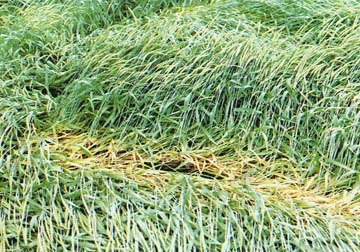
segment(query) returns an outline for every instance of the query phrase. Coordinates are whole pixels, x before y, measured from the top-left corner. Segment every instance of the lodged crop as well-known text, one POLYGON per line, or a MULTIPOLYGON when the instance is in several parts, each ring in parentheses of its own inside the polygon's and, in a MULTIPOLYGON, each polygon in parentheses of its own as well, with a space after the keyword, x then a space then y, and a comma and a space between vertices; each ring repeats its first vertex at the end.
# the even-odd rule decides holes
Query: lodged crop
POLYGON ((0 251, 160 251, 359 251, 360 243, 360 182, 360 24, 360 3, 354 0, 301 1, 259 0, 155 0, 83 0, 52 0, 40 1, 12 0, 0 5, 0 251))

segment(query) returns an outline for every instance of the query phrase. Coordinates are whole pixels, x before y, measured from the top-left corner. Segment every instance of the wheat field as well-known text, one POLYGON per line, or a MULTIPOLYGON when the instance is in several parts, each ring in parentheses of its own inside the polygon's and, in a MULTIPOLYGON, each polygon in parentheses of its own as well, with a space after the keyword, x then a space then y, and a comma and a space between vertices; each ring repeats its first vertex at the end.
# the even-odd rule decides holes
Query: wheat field
POLYGON ((0 251, 220 251, 360 251, 360 2, 355 0, 44 0, 0 0, 0 251))

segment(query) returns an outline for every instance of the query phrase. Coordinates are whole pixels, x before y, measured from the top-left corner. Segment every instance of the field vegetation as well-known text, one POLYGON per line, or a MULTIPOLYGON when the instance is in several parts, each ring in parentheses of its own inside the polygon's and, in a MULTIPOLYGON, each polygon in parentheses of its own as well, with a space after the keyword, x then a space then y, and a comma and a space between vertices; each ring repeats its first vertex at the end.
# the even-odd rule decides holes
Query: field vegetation
POLYGON ((324 251, 360 251, 360 2, 356 0, 135 0, 8 0, 0 3, 0 251, 324 251))

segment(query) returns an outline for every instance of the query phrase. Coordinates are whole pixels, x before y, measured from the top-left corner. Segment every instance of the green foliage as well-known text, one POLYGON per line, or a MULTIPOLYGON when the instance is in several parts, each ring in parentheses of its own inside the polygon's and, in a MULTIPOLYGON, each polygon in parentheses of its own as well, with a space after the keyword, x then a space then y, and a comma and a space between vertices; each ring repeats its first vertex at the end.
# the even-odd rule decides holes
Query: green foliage
MULTIPOLYGON (((257 0, 156 0, 83 0, 52 0, 40 1, 12 0, 0 5, 0 250, 27 250, 50 251, 58 248, 67 251, 358 251, 360 236, 359 210, 360 106, 360 3, 354 0, 301 1, 257 0), (142 160, 142 168, 131 169, 135 159, 125 169, 110 159, 101 159, 103 153, 117 156, 121 151, 136 156, 144 153, 151 157, 163 151, 179 153, 186 157, 201 152, 227 161, 225 167, 230 175, 220 180, 185 174, 179 171, 162 171, 152 160, 142 160), (100 150, 94 154, 90 147, 82 145, 75 136, 74 152, 59 152, 54 146, 69 147, 60 134, 64 132, 96 138, 100 150), (91 159, 88 163, 75 162, 73 156, 81 148, 81 159, 91 159), (111 149, 113 141, 125 147, 122 151, 111 149)), ((201 174, 203 168, 198 164, 189 169, 201 174)))

